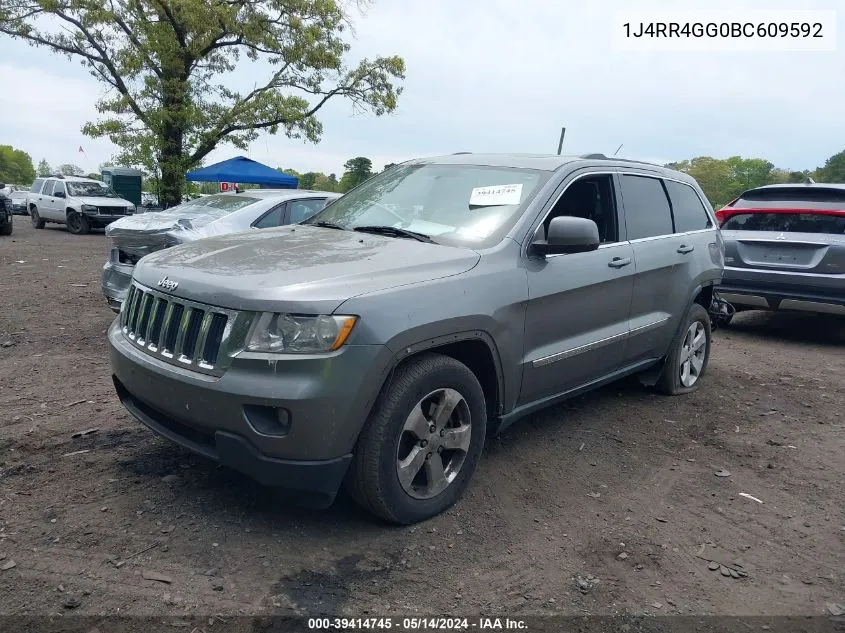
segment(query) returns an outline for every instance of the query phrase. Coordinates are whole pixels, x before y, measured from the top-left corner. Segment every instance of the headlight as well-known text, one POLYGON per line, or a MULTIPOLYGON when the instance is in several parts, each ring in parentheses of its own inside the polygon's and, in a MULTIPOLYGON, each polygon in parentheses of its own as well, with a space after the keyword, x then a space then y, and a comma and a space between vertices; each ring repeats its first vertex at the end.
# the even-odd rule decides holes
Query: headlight
POLYGON ((84 213, 98 213, 98 207, 93 205, 90 205, 85 204, 81 205, 81 211, 84 213))
POLYGON ((313 316, 271 313, 263 313, 254 329, 246 349, 250 351, 284 353, 312 353, 332 351, 341 347, 347 339, 357 320, 356 316, 341 316, 319 315, 313 316))
POLYGON ((135 204, 134 206, 134 204, 127 207, 126 208, 126 212, 129 213, 135 213, 137 209, 135 204))

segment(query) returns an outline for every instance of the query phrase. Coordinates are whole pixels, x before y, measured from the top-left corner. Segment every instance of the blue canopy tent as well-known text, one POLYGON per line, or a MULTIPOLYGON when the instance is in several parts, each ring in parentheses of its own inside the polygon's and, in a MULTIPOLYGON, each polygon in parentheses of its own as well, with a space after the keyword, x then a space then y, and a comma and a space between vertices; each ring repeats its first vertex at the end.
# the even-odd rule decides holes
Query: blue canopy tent
POLYGON ((186 179, 190 181, 213 182, 227 182, 251 184, 257 184, 263 187, 294 189, 298 188, 298 179, 294 177, 243 156, 239 156, 203 168, 191 171, 186 174, 186 179))

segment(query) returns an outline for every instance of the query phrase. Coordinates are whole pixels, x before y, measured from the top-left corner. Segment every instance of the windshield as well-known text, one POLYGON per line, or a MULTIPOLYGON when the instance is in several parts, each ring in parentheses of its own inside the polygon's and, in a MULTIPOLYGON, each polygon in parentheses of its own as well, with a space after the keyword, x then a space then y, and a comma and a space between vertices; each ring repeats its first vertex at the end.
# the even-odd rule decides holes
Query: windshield
POLYGON ((540 170, 468 165, 426 164, 398 165, 382 173, 335 201, 303 224, 329 223, 345 229, 360 227, 392 227, 428 236, 438 243, 476 247, 489 247, 501 240, 518 219, 522 209, 551 174, 540 170))
POLYGON ((118 196, 114 191, 103 183, 97 182, 80 182, 66 181, 69 196, 84 197, 104 197, 117 198, 118 196))

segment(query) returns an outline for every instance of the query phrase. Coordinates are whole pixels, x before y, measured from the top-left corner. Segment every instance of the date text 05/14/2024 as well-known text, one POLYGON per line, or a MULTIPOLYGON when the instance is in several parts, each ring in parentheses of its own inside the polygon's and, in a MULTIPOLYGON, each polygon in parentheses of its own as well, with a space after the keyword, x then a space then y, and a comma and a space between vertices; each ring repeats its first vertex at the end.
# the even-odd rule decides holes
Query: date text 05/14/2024
POLYGON ((457 631, 486 630, 500 630, 527 631, 527 625, 524 620, 510 618, 490 617, 477 617, 473 618, 459 617, 403 617, 399 618, 383 617, 355 618, 329 618, 309 618, 307 624, 309 630, 316 631, 358 630, 369 631, 389 630, 394 629, 400 631, 427 630, 457 631))

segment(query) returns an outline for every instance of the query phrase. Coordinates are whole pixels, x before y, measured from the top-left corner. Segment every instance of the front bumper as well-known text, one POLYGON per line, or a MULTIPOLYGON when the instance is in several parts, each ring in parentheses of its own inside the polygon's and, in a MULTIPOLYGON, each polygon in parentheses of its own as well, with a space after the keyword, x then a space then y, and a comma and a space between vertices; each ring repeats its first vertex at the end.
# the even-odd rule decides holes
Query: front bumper
POLYGON ((265 484, 322 497, 324 506, 332 502, 350 463, 353 446, 381 386, 391 355, 384 346, 347 346, 329 356, 280 357, 279 361, 235 356, 226 372, 218 378, 175 367, 150 356, 125 339, 116 319, 108 333, 113 380, 122 403, 134 417, 160 435, 265 484), (375 368, 385 367, 384 375, 375 368))
POLYGON ((720 296, 736 307, 767 310, 785 310, 845 315, 845 275, 821 275, 738 269, 731 269, 726 267, 725 274, 718 290, 720 296))
POLYGON ((115 312, 119 312, 123 303, 127 296, 130 288, 134 266, 130 264, 116 263, 113 259, 109 259, 104 266, 101 278, 101 291, 111 309, 115 312))
POLYGON ((89 214, 85 214, 88 219, 91 226, 102 228, 117 220, 127 217, 131 217, 135 213, 121 214, 89 214))

